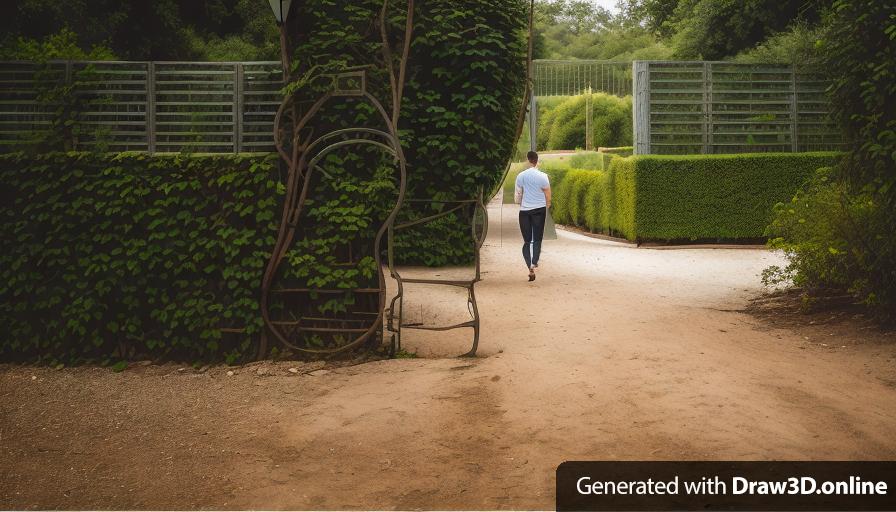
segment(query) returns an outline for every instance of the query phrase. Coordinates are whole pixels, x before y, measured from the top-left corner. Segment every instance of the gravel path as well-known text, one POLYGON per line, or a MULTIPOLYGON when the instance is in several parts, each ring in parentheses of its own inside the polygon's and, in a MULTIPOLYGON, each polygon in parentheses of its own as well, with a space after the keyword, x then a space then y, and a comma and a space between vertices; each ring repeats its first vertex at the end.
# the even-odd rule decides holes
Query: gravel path
MULTIPOLYGON (((553 508, 554 468, 565 459, 891 459, 896 455, 896 346, 889 340, 829 333, 823 327, 789 330, 775 328, 743 311, 751 298, 763 292, 757 274, 779 258, 763 249, 641 249, 561 231, 559 240, 546 242, 537 281, 528 283, 522 262, 513 206, 492 206, 492 226, 483 257, 484 281, 476 287, 484 325, 479 359, 454 359, 470 346, 469 332, 405 332, 405 348, 421 357, 339 367, 268 362, 239 368, 213 367, 200 372, 172 365, 132 367, 120 374, 97 368, 53 369, 0 365, 0 509, 104 508, 153 509, 462 508, 553 508)), ((408 290, 408 312, 428 321, 446 321, 464 312, 464 299, 434 290, 408 290)))

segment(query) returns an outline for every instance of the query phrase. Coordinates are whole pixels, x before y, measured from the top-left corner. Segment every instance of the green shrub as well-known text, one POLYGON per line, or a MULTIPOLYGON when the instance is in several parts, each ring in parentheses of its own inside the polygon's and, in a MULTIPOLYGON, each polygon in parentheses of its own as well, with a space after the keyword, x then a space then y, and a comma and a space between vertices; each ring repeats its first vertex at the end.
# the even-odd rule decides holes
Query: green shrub
POLYGON ((632 99, 630 95, 622 98, 603 94, 593 94, 592 99, 592 140, 595 147, 612 147, 633 145, 632 99))
POLYGON ((633 152, 633 146, 623 146, 619 147, 603 147, 598 150, 602 153, 621 156, 632 156, 633 152))
POLYGON ((858 300, 870 305, 883 319, 892 321, 896 316, 896 210, 896 110, 892 107, 896 92, 896 47, 893 43, 896 32, 896 7, 893 3, 873 0, 835 0, 827 26, 819 43, 821 60, 832 81, 830 89, 832 116, 845 131, 849 152, 832 173, 824 172, 780 208, 770 230, 774 247, 783 249, 791 260, 786 269, 771 269, 768 277, 779 279, 788 278, 811 289, 826 288, 851 292, 858 300))
POLYGON ((569 165, 571 168, 592 170, 605 170, 608 166, 610 155, 591 151, 586 152, 578 152, 569 158, 569 165))
POLYGON ((818 167, 834 163, 839 157, 834 153, 715 155, 614 157, 607 171, 545 168, 551 177, 554 196, 552 213, 557 222, 579 226, 595 232, 601 232, 636 240, 754 239, 762 237, 776 203, 789 198, 818 167))
POLYGON ((554 119, 558 106, 567 101, 570 97, 558 96, 551 96, 547 97, 539 97, 536 102, 537 108, 537 149, 542 150, 548 148, 548 141, 551 136, 551 132, 554 126, 554 119))
POLYGON ((631 147, 623 147, 619 148, 604 148, 600 151, 594 152, 578 152, 569 158, 569 166, 575 168, 597 170, 608 170, 612 159, 617 156, 631 156, 631 147))
MULTIPOLYGON (((539 119, 538 148, 542 150, 583 148, 585 144, 585 128, 586 98, 584 94, 570 97, 539 99, 539 119)), ((622 98, 602 93, 593 93, 592 98, 592 141, 595 146, 623 146, 632 144, 632 101, 630 96, 622 98)))
POLYGON ((773 266, 764 272, 764 280, 771 285, 789 281, 814 293, 823 287, 859 292, 870 284, 865 281, 856 281, 855 276, 867 273, 870 269, 860 267, 869 263, 859 256, 861 249, 851 245, 846 233, 855 232, 874 219, 877 207, 870 197, 856 197, 849 193, 844 184, 837 179, 833 168, 821 168, 790 200, 776 205, 774 218, 768 229, 770 247, 783 250, 790 261, 784 268, 773 266))

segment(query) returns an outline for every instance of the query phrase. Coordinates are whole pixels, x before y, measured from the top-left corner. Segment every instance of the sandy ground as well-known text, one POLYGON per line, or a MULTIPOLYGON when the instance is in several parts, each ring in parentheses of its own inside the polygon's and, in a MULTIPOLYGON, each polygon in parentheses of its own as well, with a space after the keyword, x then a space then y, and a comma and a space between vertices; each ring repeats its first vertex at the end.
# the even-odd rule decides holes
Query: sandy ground
MULTIPOLYGON (((744 311, 751 298, 763 293, 758 273, 779 258, 763 250, 727 249, 642 250, 562 231, 558 240, 545 243, 541 268, 535 283, 526 282, 513 206, 493 207, 492 228, 483 257, 484 280, 476 289, 484 320, 479 359, 453 358, 470 347, 470 330, 434 334, 406 330, 403 348, 424 357, 321 369, 321 364, 264 363, 233 369, 215 367, 201 371, 170 365, 133 367, 120 374, 99 368, 62 369, 0 366, 0 509, 109 508, 251 508, 276 509, 553 508, 554 468, 565 459, 893 459, 896 453, 896 345, 891 335, 838 330, 822 324, 779 328, 744 311)), ((435 290, 409 290, 407 313, 443 323, 464 312, 465 298, 435 290)))

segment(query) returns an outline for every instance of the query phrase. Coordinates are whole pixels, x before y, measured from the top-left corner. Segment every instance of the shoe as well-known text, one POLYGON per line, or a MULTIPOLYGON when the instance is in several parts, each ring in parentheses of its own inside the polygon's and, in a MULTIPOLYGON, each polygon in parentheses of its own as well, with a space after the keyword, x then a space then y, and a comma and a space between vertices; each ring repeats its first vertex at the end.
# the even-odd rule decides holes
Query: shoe
POLYGON ((534 268, 530 268, 528 278, 530 282, 535 280, 536 278, 534 268))

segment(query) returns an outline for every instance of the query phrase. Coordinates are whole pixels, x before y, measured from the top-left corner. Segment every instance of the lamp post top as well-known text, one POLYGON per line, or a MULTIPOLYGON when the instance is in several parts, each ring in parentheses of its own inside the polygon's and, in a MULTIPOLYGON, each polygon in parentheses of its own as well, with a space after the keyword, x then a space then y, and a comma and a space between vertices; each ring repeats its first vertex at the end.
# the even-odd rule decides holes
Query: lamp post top
POLYGON ((290 8, 293 0, 268 0, 274 13, 274 15, 278 24, 283 24, 289 14, 290 8))

